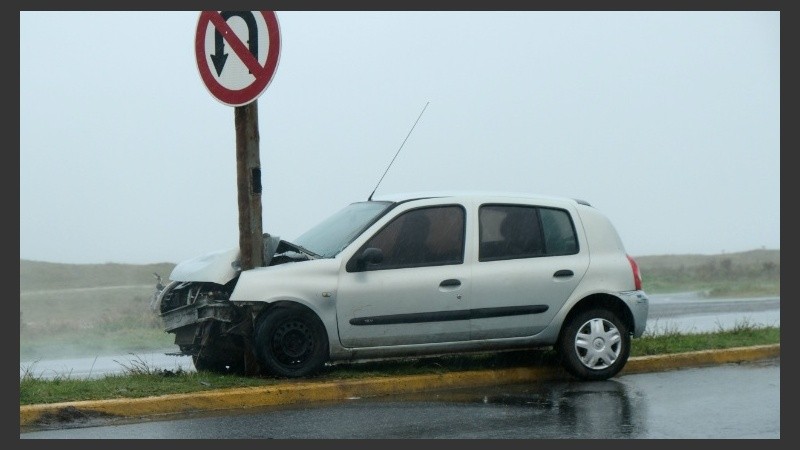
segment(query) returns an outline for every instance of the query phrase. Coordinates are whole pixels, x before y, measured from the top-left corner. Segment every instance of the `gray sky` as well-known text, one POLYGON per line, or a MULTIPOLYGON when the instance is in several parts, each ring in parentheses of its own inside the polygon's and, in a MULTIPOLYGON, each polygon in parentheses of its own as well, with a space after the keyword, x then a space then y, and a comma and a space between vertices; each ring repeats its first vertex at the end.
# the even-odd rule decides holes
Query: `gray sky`
MULTIPOLYGON (((431 102, 375 194, 439 189, 516 191, 583 198, 611 217, 630 255, 731 253, 761 248, 780 249, 780 12, 536 12, 277 12, 283 46, 275 76, 258 101, 264 231, 289 240, 350 202, 366 200, 427 102, 431 102)), ((20 12, 20 258, 63 263, 135 263, 176 262, 208 252, 238 246, 238 225, 234 108, 216 101, 200 79, 193 46, 200 11, 180 12, 20 12)))

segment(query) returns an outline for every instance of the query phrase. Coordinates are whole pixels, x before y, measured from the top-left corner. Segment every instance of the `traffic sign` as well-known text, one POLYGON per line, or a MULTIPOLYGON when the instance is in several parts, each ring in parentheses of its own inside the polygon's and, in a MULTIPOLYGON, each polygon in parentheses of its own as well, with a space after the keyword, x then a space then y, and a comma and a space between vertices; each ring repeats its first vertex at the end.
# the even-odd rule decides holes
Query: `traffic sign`
POLYGON ((280 34, 276 14, 272 11, 202 11, 199 18, 195 38, 195 54, 200 75, 207 89, 218 101, 230 106, 243 106, 257 99, 271 82, 279 60, 280 50, 280 34))

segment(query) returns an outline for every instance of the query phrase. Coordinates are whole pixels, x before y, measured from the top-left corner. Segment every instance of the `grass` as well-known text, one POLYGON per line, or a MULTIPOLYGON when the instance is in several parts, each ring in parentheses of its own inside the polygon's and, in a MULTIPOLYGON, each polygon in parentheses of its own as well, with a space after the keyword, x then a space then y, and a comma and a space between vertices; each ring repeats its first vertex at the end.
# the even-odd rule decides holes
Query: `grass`
POLYGON ((20 348, 20 360, 31 360, 57 357, 67 354, 75 356, 90 356, 144 351, 167 348, 174 345, 174 336, 163 331, 163 326, 159 318, 149 310, 149 298, 145 293, 154 289, 124 288, 103 290, 102 294, 82 294, 72 291, 62 292, 57 298, 41 293, 21 297, 20 348))
POLYGON ((762 345, 780 343, 780 327, 770 327, 751 323, 748 319, 736 322, 732 328, 728 330, 721 329, 714 332, 691 334, 684 334, 675 329, 650 330, 641 337, 633 340, 631 356, 643 356, 729 348, 762 345))
MULTIPOLYGON (((143 360, 135 358, 125 365, 125 374, 105 376, 99 379, 72 378, 68 375, 47 379, 35 376, 35 362, 25 368, 20 378, 20 405, 105 399, 142 397, 186 393, 217 389, 274 385, 285 381, 269 377, 247 377, 200 372, 171 371, 151 367, 143 360)), ((328 365, 314 380, 323 381, 422 374, 437 374, 460 371, 555 364, 558 356, 551 350, 537 350, 433 357, 412 359, 402 359, 328 365)), ((640 338, 632 341, 631 356, 678 353, 701 350, 772 344, 780 343, 780 329, 751 323, 745 320, 737 323, 732 329, 696 334, 681 334, 674 330, 664 329, 647 333, 640 338)))
POLYGON ((724 281, 707 281, 693 280, 672 281, 665 279, 657 279, 643 282, 643 288, 649 294, 666 294, 680 292, 703 292, 707 298, 752 298, 757 297, 780 296, 780 280, 762 280, 744 279, 724 281))

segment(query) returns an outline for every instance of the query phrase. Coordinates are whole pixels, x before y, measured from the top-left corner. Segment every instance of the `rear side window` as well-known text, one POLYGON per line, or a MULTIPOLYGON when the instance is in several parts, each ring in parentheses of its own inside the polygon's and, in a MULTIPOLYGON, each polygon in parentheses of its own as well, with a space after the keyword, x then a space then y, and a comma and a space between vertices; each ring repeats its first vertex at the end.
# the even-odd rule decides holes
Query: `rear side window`
POLYGON ((565 255, 574 254, 578 252, 577 240, 575 230, 570 215, 564 210, 549 208, 539 208, 542 225, 542 229, 544 233, 545 245, 547 255, 565 255))
POLYGON ((577 253, 577 240, 570 216, 565 210, 516 205, 484 205, 479 209, 480 236, 479 261, 488 261, 572 254, 577 253))

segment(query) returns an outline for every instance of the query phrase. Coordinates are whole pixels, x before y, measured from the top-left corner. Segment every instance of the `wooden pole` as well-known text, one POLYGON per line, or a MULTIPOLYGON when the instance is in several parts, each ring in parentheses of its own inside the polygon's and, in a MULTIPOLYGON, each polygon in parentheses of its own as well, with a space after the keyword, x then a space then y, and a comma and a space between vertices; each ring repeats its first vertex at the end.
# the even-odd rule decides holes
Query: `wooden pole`
POLYGON ((239 224, 239 245, 241 257, 241 270, 247 270, 264 265, 263 252, 262 209, 261 194, 262 190, 259 145, 257 102, 254 101, 246 105, 235 107, 236 152, 237 164, 237 177, 239 224))

